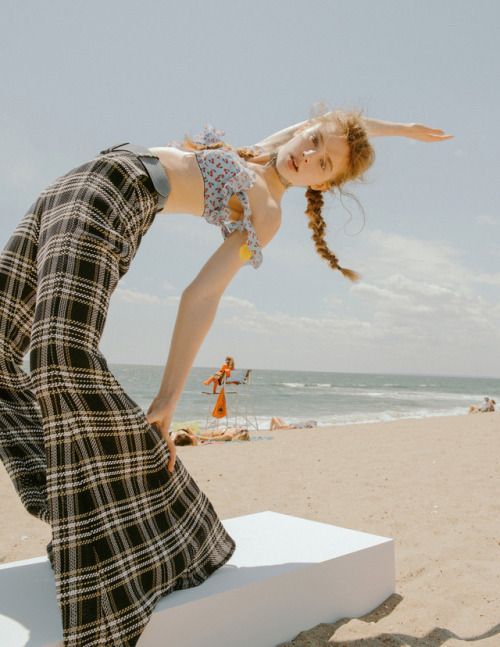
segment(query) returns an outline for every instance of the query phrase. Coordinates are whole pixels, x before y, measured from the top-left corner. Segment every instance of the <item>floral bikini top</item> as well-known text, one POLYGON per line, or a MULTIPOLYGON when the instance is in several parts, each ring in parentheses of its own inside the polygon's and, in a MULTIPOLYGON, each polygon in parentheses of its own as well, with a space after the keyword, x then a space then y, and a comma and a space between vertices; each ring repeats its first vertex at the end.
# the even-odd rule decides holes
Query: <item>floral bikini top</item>
MULTIPOLYGON (((223 149, 208 149, 194 152, 204 181, 204 206, 203 217, 210 223, 220 226, 224 240, 235 230, 247 231, 247 243, 240 248, 240 256, 256 269, 262 264, 262 253, 251 218, 251 212, 248 196, 246 192, 256 182, 256 174, 249 168, 244 160, 234 151, 223 149), (233 194, 238 197, 243 207, 243 218, 238 221, 233 221, 230 217, 230 210, 227 204, 233 194)), ((203 145, 207 145, 221 142, 224 132, 217 130, 211 126, 205 126, 202 133, 193 138, 192 142, 203 145)), ((181 148, 178 143, 171 144, 181 148)))

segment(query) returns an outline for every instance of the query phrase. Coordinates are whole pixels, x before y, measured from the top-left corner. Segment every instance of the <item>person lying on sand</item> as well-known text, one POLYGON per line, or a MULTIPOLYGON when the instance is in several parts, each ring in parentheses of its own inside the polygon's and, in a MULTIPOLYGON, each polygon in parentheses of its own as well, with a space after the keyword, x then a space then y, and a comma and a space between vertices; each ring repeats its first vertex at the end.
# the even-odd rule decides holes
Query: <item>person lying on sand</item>
POLYGON ((287 424, 282 418, 276 417, 272 417, 270 423, 270 430, 281 429, 293 429, 312 428, 317 426, 317 421, 313 420, 306 420, 308 421, 292 424, 287 424))
POLYGON ((219 441, 246 440, 245 441, 251 440, 247 429, 237 427, 224 430, 205 431, 203 434, 196 435, 190 427, 186 427, 177 430, 171 434, 175 445, 193 445, 203 444, 204 442, 219 441))

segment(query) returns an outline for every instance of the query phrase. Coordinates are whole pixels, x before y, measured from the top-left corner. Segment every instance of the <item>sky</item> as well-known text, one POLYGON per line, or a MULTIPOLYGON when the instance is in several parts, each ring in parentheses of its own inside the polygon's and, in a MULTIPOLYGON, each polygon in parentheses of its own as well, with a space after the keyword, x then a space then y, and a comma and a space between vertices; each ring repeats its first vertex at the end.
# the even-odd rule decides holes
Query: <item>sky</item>
MULTIPOLYGON (((1 130, 0 165, 1 247, 40 192, 57 177, 95 156, 103 148, 126 141, 157 147, 198 132, 208 123, 226 131, 225 139, 236 145, 252 144, 272 132, 308 118, 317 101, 333 108, 361 108, 366 116, 392 121, 421 123, 453 133, 455 139, 433 145, 402 138, 374 138, 376 161, 363 182, 346 186, 360 201, 364 214, 353 200, 326 197, 327 242, 342 264, 360 272, 363 280, 352 285, 316 254, 304 214, 305 198, 301 189, 289 190, 282 200, 283 219, 279 232, 264 250, 261 268, 243 267, 225 291, 213 325, 197 355, 194 366, 216 366, 230 353, 240 368, 482 376, 500 377, 500 168, 497 144, 500 100, 498 36, 500 5, 496 0, 377 0, 277 0, 157 1, 101 0, 45 2, 2 0, 0 11, 1 130)), ((101 348, 110 363, 165 364, 181 293, 223 240, 219 228, 188 214, 158 214, 131 266, 113 294, 101 348)))

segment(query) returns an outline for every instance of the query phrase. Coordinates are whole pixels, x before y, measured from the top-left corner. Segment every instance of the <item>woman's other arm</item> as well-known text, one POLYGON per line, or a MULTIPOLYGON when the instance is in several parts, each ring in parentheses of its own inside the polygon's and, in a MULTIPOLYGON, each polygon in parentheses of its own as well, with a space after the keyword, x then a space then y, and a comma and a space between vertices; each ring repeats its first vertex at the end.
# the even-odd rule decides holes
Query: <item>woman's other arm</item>
MULTIPOLYGON (((228 284, 245 262, 240 256, 240 248, 247 240, 246 232, 235 231, 224 241, 210 258, 193 281, 184 291, 181 298, 167 361, 158 393, 147 412, 147 418, 150 423, 156 423, 167 442, 169 438, 168 431, 175 408, 199 349, 214 320, 220 300, 228 284)), ((253 212, 252 220, 256 231, 260 246, 264 247, 273 237, 279 228, 280 222, 280 209, 272 209, 264 213, 253 212)))
POLYGON ((288 141, 295 131, 307 125, 307 121, 303 121, 283 129, 272 134, 268 136, 256 143, 256 145, 267 150, 274 149, 279 146, 288 141))

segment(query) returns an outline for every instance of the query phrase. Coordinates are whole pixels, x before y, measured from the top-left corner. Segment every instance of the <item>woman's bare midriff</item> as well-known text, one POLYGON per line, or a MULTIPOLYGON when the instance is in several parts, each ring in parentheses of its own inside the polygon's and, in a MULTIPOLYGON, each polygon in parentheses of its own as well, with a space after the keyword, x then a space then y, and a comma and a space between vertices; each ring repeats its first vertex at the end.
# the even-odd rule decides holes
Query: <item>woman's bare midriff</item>
MULTIPOLYGON (((197 216, 203 215, 204 207, 204 186, 203 177, 194 153, 184 151, 171 147, 148 147, 159 158, 164 168, 170 183, 171 191, 164 208, 160 213, 185 213, 197 216)), ((243 211, 241 203, 234 194, 228 202, 231 220, 237 221, 242 218, 243 211)))

